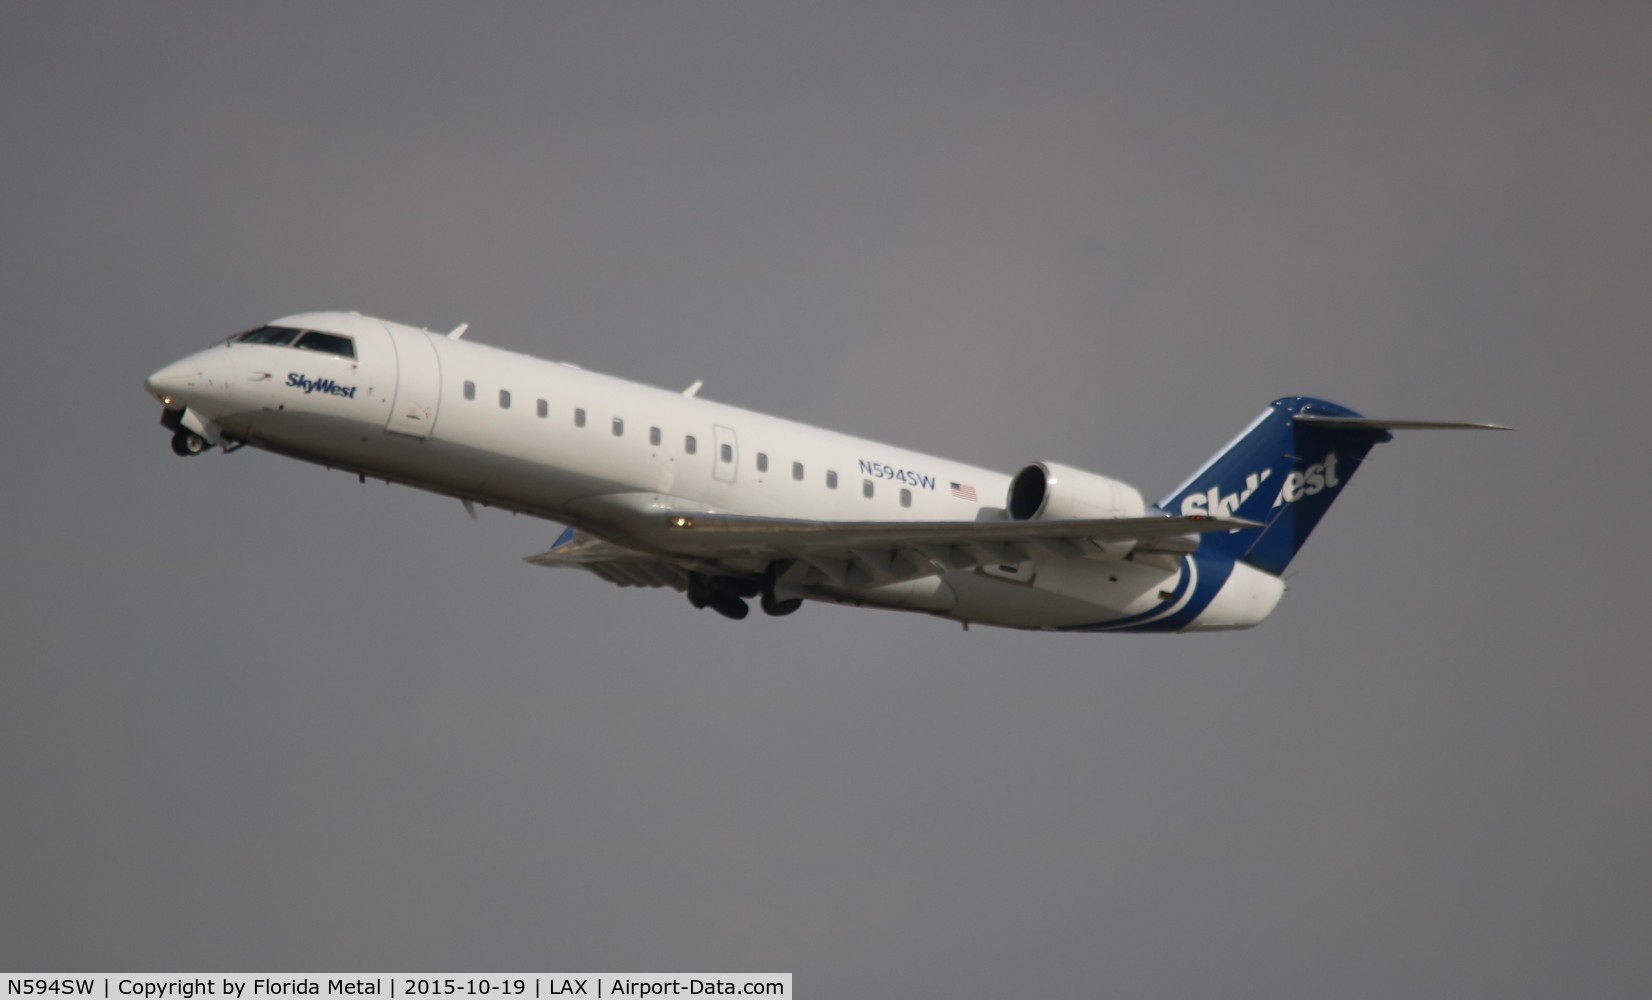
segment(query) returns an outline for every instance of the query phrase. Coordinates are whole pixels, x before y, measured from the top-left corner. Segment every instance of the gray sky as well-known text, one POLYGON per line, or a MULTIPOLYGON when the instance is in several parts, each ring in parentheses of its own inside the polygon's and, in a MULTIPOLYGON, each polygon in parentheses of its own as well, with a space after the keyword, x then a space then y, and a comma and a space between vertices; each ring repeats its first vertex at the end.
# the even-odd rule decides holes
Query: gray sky
POLYGON ((838 4, 342 5, 11 4, 0 16, 0 294, 8 324, 0 521, 0 966, 9 969, 792 970, 806 995, 994 996, 1010 984, 1127 996, 1628 996, 1652 987, 1652 688, 1644 629, 1652 295, 1652 10, 1644 4, 838 4), (1377 415, 1504 420, 1518 435, 1409 434, 1381 449, 1305 550, 1278 614, 1251 634, 1146 638, 1020 634, 812 605, 788 619, 728 622, 668 592, 639 593, 522 564, 557 528, 349 477, 256 452, 178 461, 140 382, 154 368, 237 329, 310 308, 353 308, 440 329, 469 320, 474 339, 671 387, 707 379, 706 396, 1004 469, 1048 458, 1120 477, 1156 499, 1276 395, 1317 393, 1377 415))

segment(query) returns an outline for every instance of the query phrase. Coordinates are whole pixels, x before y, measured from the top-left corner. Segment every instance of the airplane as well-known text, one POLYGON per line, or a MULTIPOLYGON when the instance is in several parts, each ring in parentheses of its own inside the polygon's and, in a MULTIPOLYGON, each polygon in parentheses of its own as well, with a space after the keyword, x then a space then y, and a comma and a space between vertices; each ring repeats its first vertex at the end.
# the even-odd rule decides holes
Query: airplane
POLYGON ((550 549, 525 559, 540 566, 581 568, 620 586, 669 587, 731 619, 745 618, 751 598, 770 616, 791 615, 805 600, 920 612, 961 623, 1034 630, 1097 632, 1192 632, 1251 628, 1270 616, 1285 592, 1284 571, 1371 449, 1402 428, 1508 429, 1496 424, 1367 418, 1344 406, 1304 395, 1278 398, 1183 483, 1150 507, 1132 485, 1066 465, 1037 461, 1010 475, 701 399, 699 381, 678 393, 465 340, 466 323, 445 335, 353 312, 317 312, 288 316, 238 334, 154 372, 146 381, 179 456, 251 446, 328 467, 457 498, 474 519, 477 503, 566 525, 550 549))

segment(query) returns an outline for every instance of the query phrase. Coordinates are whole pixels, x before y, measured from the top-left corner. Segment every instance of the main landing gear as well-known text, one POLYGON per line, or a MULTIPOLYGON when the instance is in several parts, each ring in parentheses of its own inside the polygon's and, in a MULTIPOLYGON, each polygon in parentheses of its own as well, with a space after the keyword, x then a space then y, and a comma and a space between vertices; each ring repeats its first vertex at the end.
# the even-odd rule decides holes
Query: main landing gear
POLYGON ((768 615, 777 617, 788 615, 796 611, 803 603, 803 598, 793 598, 779 601, 775 595, 777 581, 782 572, 788 567, 789 563, 776 562, 770 563, 762 577, 760 591, 760 606, 768 615))
POLYGON ((745 600, 757 596, 762 611, 771 616, 784 616, 794 612, 804 603, 801 598, 777 600, 774 594, 775 581, 778 574, 776 567, 772 566, 761 578, 715 577, 699 574, 691 575, 687 597, 696 608, 709 607, 728 618, 738 620, 746 618, 750 610, 745 600))
POLYGON ((687 594, 689 601, 697 608, 709 607, 726 617, 737 620, 745 618, 750 611, 744 599, 758 595, 759 587, 754 581, 735 577, 714 577, 692 573, 687 594))

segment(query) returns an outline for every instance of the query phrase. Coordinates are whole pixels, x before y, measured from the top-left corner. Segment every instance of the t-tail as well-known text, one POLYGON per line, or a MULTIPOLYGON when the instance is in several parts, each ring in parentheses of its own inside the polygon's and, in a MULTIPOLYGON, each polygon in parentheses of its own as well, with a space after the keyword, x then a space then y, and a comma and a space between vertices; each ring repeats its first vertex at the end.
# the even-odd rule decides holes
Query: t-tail
POLYGON ((1374 419, 1337 404, 1310 397, 1287 397, 1276 400, 1198 471, 1157 505, 1170 514, 1236 517, 1261 523, 1261 528, 1203 536, 1200 556, 1226 556, 1276 576, 1282 574, 1375 444, 1391 440, 1393 429, 1508 429, 1496 424, 1374 419))

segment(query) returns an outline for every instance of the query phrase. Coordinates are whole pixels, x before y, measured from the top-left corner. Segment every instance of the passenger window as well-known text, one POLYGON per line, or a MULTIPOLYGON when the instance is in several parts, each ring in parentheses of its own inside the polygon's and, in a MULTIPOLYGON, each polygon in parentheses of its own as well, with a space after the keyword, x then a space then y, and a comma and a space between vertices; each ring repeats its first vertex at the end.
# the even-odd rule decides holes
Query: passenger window
POLYGON ((544 399, 537 399, 537 416, 540 418, 546 418, 548 415, 548 402, 544 399))
POLYGON ((759 452, 756 457, 756 467, 759 472, 766 472, 768 469, 768 458, 766 454, 759 452))
POLYGON ((622 436, 624 431, 623 419, 618 417, 612 418, 612 434, 617 437, 622 436))
POLYGON ((584 427, 586 424, 586 411, 582 408, 576 408, 574 411, 574 423, 576 427, 584 427))
POLYGON ((867 498, 872 498, 874 494, 874 483, 869 479, 863 481, 863 496, 867 498))
POLYGON ((463 384, 463 397, 467 400, 474 400, 476 395, 476 387, 474 381, 465 381, 463 384))
POLYGON ((511 404, 511 394, 509 390, 502 388, 499 392, 499 404, 502 409, 509 409, 511 404))
POLYGON ((727 463, 733 462, 734 456, 733 445, 725 443, 720 446, 720 457, 722 462, 727 463))
POLYGON ((651 427, 649 438, 650 444, 656 446, 660 445, 662 440, 662 433, 660 427, 651 427))
POLYGON ((826 472, 826 485, 828 489, 837 489, 838 485, 838 477, 836 471, 830 470, 826 472))
POLYGON ((804 480, 804 465, 800 462, 794 462, 792 465, 792 479, 799 481, 804 480))
POLYGON ((912 501, 912 495, 910 489, 904 488, 900 492, 900 502, 902 507, 911 507, 912 501))
POLYGON ((299 349, 334 355, 345 358, 355 358, 353 342, 350 338, 317 331, 309 331, 300 338, 295 346, 299 349))
POLYGON ((695 454, 697 450, 697 439, 692 435, 687 435, 684 441, 684 449, 686 454, 695 454))

